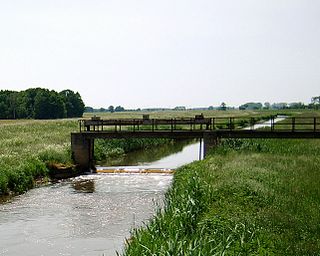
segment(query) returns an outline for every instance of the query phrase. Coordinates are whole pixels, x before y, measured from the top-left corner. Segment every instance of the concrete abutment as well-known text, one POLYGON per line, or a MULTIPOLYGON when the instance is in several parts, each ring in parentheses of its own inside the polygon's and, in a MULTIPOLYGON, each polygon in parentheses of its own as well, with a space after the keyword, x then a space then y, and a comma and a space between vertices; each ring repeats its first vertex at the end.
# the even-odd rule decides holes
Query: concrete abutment
POLYGON ((81 133, 72 133, 71 136, 71 144, 72 158, 74 162, 77 166, 78 170, 82 172, 87 172, 92 170, 95 171, 94 162, 94 139, 88 138, 87 138, 81 133))

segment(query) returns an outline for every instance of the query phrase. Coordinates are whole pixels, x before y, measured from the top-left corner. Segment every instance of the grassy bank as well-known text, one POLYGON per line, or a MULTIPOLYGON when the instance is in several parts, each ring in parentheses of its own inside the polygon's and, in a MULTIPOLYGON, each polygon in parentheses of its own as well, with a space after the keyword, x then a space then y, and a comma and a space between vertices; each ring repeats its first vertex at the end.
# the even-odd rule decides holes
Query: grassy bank
POLYGON ((196 162, 179 169, 175 175, 172 188, 166 193, 165 208, 157 214, 147 227, 135 231, 124 255, 320 255, 320 226, 319 222, 320 212, 320 183, 319 178, 320 162, 319 158, 320 146, 320 141, 316 140, 227 140, 204 161, 196 162))
POLYGON ((1 121, 0 126, 0 195, 11 193, 21 193, 33 187, 37 179, 47 179, 49 172, 46 164, 58 162, 67 164, 71 164, 70 149, 70 132, 77 130, 78 125, 76 120, 69 120, 61 120, 47 121, 29 120, 1 121))
MULTIPOLYGON (((12 193, 22 193, 35 186, 37 179, 47 180, 49 177, 49 171, 48 166, 57 163, 62 163, 68 165, 72 165, 70 147, 70 133, 78 131, 78 123, 76 119, 63 119, 61 120, 27 120, 5 121, 0 121, 0 195, 4 195, 12 193)), ((101 140, 96 141, 95 159, 102 160, 108 157, 114 157, 135 150, 159 145, 164 143, 168 143, 168 140, 160 139, 134 139, 130 140, 111 140, 107 141, 101 140)))

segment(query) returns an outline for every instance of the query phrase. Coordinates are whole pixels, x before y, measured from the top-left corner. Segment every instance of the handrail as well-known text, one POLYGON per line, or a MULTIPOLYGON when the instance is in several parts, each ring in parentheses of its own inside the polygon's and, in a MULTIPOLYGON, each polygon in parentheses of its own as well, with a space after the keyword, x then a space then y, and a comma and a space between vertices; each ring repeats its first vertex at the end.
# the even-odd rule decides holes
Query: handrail
POLYGON ((259 131, 289 131, 293 132, 306 131, 320 132, 320 117, 286 117, 277 123, 276 116, 269 116, 268 119, 259 117, 221 117, 199 118, 192 118, 150 119, 83 119, 79 120, 79 126, 80 132, 120 132, 125 131, 138 132, 142 130, 155 132, 163 130, 174 131, 182 130, 197 131, 201 131, 206 130, 210 131, 217 130, 221 130, 236 131, 245 129, 246 130, 254 130, 259 129, 259 131))

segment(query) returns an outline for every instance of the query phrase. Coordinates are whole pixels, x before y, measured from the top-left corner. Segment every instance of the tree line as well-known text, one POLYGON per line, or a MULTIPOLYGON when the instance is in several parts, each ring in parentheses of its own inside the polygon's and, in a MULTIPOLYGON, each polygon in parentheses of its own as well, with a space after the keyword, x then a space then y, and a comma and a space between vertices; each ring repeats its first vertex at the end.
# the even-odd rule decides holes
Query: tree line
POLYGON ((79 93, 68 89, 60 92, 41 88, 31 88, 24 91, 16 92, 18 91, 4 90, 0 90, 0 119, 18 119, 23 118, 46 119, 68 118, 77 117, 82 117, 85 106, 79 93))
POLYGON ((275 110, 286 109, 319 109, 320 103, 320 97, 312 97, 311 102, 312 103, 307 104, 301 103, 303 102, 299 102, 285 103, 287 102, 274 103, 272 104, 268 102, 266 102, 263 104, 259 102, 249 102, 239 106, 240 111, 241 110, 252 110, 271 109, 275 110))

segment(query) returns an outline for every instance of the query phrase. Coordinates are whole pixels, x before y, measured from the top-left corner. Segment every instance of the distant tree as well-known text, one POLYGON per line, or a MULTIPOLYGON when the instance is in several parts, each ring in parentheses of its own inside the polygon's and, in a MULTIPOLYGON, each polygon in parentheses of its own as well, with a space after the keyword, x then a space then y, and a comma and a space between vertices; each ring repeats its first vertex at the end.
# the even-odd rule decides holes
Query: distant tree
POLYGON ((111 105, 108 107, 108 111, 112 113, 114 112, 114 106, 111 105))
POLYGON ((320 105, 320 96, 315 96, 317 97, 312 97, 311 102, 311 104, 310 104, 312 108, 317 109, 319 109, 320 105))
POLYGON ((209 110, 214 110, 214 107, 213 106, 209 106, 208 109, 209 110))
POLYGON ((257 110, 262 109, 262 104, 260 103, 250 102, 245 104, 244 104, 240 106, 239 107, 240 110, 257 110))
POLYGON ((84 109, 84 105, 80 96, 79 93, 75 93, 70 90, 66 90, 59 93, 53 90, 51 91, 47 89, 39 88, 31 88, 24 91, 17 92, 5 90, 6 91, 0 91, 0 118, 12 119, 19 118, 25 118, 48 119, 54 118, 75 117, 82 116, 84 109))
POLYGON ((113 110, 116 112, 121 112, 125 110, 122 106, 118 106, 113 110))
POLYGON ((295 103, 290 103, 288 106, 289 109, 304 109, 307 107, 301 102, 293 102, 295 103))
POLYGON ((227 109, 226 104, 225 102, 222 102, 219 108, 219 110, 221 110, 225 111, 227 109))
POLYGON ((89 106, 85 106, 84 111, 85 112, 89 113, 93 113, 94 112, 94 108, 93 108, 89 106))
POLYGON ((265 102, 264 105, 264 107, 262 108, 266 109, 270 109, 271 108, 271 104, 269 102, 265 102))
POLYGON ((287 109, 288 108, 288 104, 286 103, 273 103, 271 107, 273 108, 271 109, 287 109))
POLYGON ((184 106, 177 106, 172 110, 179 111, 185 111, 186 109, 186 107, 184 106))

